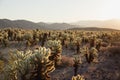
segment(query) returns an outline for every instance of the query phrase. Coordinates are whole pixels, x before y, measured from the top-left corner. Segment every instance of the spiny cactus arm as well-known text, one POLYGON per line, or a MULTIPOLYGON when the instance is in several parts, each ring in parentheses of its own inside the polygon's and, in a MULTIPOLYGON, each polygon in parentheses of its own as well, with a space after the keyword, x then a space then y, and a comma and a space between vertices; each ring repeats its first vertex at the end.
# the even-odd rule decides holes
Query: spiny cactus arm
POLYGON ((5 64, 4 61, 0 60, 0 74, 2 72, 5 64))
POLYGON ((28 74, 30 69, 31 69, 30 61, 26 60, 22 61, 17 61, 16 66, 16 70, 17 68, 18 74, 19 72, 21 76, 28 74))
POLYGON ((17 63, 14 62, 12 63, 11 63, 5 66, 4 69, 4 80, 18 80, 17 74, 16 65, 15 64, 17 63))
POLYGON ((23 51, 13 50, 15 51, 10 51, 9 56, 10 54, 10 59, 11 61, 18 60, 25 60, 28 56, 32 54, 32 51, 29 50, 25 52, 23 51))
POLYGON ((48 63, 44 66, 44 70, 46 71, 43 72, 47 73, 52 72, 55 70, 54 63, 53 61, 51 61, 47 62, 48 63))
POLYGON ((73 80, 85 80, 84 77, 78 74, 77 76, 73 76, 72 79, 73 80))
POLYGON ((89 50, 87 46, 82 46, 84 47, 80 48, 80 50, 83 55, 88 54, 89 50))
POLYGON ((90 50, 90 53, 92 53, 97 56, 98 56, 98 50, 94 47, 93 46, 90 50))
POLYGON ((74 60, 73 58, 74 63, 81 64, 82 63, 81 59, 79 55, 75 55, 73 56, 74 60))

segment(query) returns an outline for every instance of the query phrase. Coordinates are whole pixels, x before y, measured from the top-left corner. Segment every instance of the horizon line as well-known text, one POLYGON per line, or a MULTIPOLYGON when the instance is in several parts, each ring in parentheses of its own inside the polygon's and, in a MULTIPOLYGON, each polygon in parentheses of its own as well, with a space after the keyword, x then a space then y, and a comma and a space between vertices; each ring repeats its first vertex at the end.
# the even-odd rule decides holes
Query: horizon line
POLYGON ((1 18, 1 20, 4 19, 14 21, 20 20, 24 20, 36 23, 42 22, 49 23, 73 23, 81 21, 102 21, 115 20, 120 20, 120 19, 115 18, 107 19, 84 19, 73 21, 68 21, 70 22, 64 21, 36 21, 28 19, 15 19, 5 18, 1 18))

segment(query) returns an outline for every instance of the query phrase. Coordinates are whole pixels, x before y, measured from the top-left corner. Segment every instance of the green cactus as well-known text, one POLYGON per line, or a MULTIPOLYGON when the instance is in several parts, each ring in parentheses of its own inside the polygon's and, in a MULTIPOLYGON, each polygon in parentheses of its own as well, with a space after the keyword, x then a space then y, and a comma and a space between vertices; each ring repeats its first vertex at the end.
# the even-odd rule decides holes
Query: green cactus
POLYGON ((16 50, 14 51, 13 51, 10 53, 10 57, 9 64, 4 68, 4 72, 5 76, 4 80, 48 80, 50 79, 50 75, 49 77, 48 73, 53 71, 55 70, 54 63, 53 61, 49 60, 50 54, 51 56, 51 50, 49 49, 44 48, 46 47, 39 47, 33 50, 21 51, 16 50))
POLYGON ((0 33, 0 44, 1 42, 2 46, 7 47, 9 42, 8 37, 8 36, 7 32, 4 32, 4 31, 0 33))
POLYGON ((96 40, 96 35, 92 35, 90 39, 90 47, 96 47, 96 42, 97 38, 96 40))
POLYGON ((98 52, 98 50, 94 47, 92 47, 89 52, 90 53, 89 56, 89 60, 90 64, 92 62, 97 62, 98 52))
POLYGON ((78 75, 77 74, 77 73, 79 66, 82 62, 81 61, 81 57, 80 59, 79 55, 74 55, 74 60, 73 58, 74 64, 73 63, 74 71, 74 76, 78 75))
POLYGON ((85 77, 78 74, 77 76, 73 76, 72 79, 73 80, 86 80, 83 78, 85 77))
POLYGON ((96 48, 99 52, 102 44, 102 39, 97 39, 96 44, 96 48))
POLYGON ((80 52, 80 47, 82 39, 79 37, 77 37, 76 40, 76 51, 78 55, 80 52))
POLYGON ((5 65, 4 61, 0 60, 0 73, 3 72, 4 65, 5 65))
POLYGON ((60 63, 61 59, 62 48, 61 41, 59 40, 50 40, 46 42, 45 45, 47 47, 51 49, 51 53, 50 60, 56 61, 55 62, 55 66, 56 66, 60 63))

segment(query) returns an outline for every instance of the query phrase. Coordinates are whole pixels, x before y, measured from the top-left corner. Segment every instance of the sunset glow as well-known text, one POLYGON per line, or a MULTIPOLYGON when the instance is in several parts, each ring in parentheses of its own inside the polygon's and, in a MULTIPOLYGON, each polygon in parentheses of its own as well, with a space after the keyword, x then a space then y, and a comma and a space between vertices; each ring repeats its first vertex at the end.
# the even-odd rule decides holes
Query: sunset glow
POLYGON ((115 19, 120 19, 120 9, 119 11, 120 5, 119 6, 120 1, 118 0, 0 0, 0 18, 20 19, 26 19, 34 21, 38 21, 53 22, 69 22, 81 20, 98 20, 115 19))

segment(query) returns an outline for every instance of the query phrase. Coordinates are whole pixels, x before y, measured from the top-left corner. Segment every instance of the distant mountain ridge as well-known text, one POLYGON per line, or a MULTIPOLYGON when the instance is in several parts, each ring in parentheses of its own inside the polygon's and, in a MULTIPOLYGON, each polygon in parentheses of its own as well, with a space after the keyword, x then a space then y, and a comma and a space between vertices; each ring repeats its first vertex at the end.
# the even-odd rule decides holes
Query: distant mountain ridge
POLYGON ((80 27, 80 26, 68 24, 69 23, 53 23, 49 24, 41 22, 36 24, 40 24, 38 25, 43 26, 47 29, 54 30, 63 30, 71 28, 80 27))
POLYGON ((101 28, 93 27, 87 27, 83 28, 71 28, 67 30, 79 30, 92 31, 120 31, 116 29, 105 28, 101 28))
POLYGON ((78 27, 78 26, 65 23, 54 23, 48 24, 43 22, 35 23, 30 21, 24 20, 14 20, 4 19, 0 19, 0 28, 9 28, 7 27, 17 28, 30 29, 43 29, 56 30, 62 30, 71 28, 78 27))
POLYGON ((39 28, 40 29, 44 29, 44 27, 40 26, 37 24, 33 22, 24 20, 14 20, 14 21, 6 19, 0 19, 0 28, 9 28, 7 27, 17 28, 30 29, 34 29, 39 28))
POLYGON ((78 25, 86 27, 95 27, 106 28, 119 29, 120 31, 120 20, 118 19, 113 19, 109 20, 93 20, 81 21, 75 22, 70 24, 77 25, 78 25))
MULTIPOLYGON (((97 28, 98 27, 103 26, 102 21, 101 22, 99 21, 82 21, 74 23, 48 23, 50 24, 42 22, 37 23, 25 20, 14 20, 4 19, 0 19, 0 28, 6 28, 10 27, 15 28, 30 29, 40 29, 55 30, 59 30, 74 29, 85 29, 86 31, 86 27, 91 27, 87 29, 89 30, 94 29, 96 28, 98 29, 96 30, 101 30, 105 28, 99 29, 101 28, 97 28), (99 23, 99 26, 98 25, 99 23)), ((111 25, 108 21, 108 23, 105 24, 107 25, 113 26, 115 25, 111 25)), ((106 29, 104 30, 108 30, 110 29, 105 27, 106 29)), ((120 25, 119 21, 117 24, 120 25)), ((113 30, 115 30, 114 28, 113 30)))

